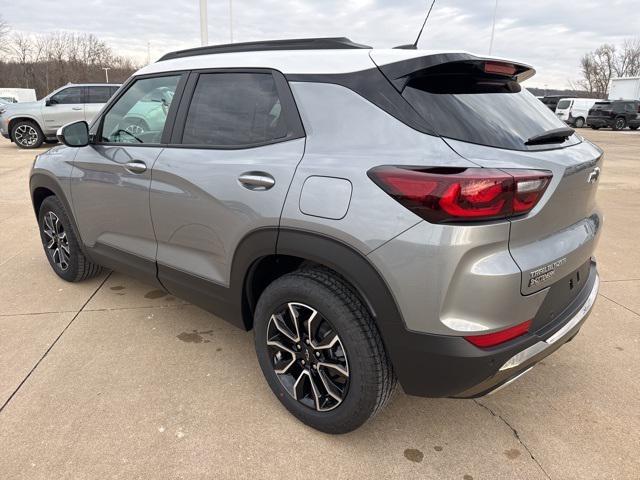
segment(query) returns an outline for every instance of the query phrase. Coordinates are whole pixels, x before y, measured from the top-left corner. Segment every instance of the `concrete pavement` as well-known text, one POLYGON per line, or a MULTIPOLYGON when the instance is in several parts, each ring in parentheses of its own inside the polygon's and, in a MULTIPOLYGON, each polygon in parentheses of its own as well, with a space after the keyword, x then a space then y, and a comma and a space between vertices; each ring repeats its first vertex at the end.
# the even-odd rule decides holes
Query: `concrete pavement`
POLYGON ((313 478, 558 479, 639 479, 640 475, 640 253, 637 246, 640 235, 640 134, 584 130, 579 131, 603 147, 607 156, 598 198, 605 215, 605 229, 597 254, 602 281, 601 292, 593 313, 576 339, 553 354, 516 383, 494 395, 477 400, 421 399, 399 393, 388 408, 360 430, 344 436, 327 436, 305 427, 283 409, 264 381, 253 352, 252 336, 203 311, 118 273, 107 273, 90 281, 71 285, 55 277, 44 257, 28 195, 28 172, 34 154, 0 140, 0 289, 0 477, 10 479, 112 479, 313 478))

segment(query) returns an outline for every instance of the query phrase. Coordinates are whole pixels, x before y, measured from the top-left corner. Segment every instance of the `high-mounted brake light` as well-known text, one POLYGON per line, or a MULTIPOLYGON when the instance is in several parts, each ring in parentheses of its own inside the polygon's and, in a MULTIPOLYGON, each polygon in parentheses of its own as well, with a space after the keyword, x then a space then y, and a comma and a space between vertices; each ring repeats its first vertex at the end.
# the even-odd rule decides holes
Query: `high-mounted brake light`
POLYGON ((432 223, 479 221, 502 219, 525 214, 532 210, 541 198, 548 185, 552 174, 546 171, 522 170, 503 170, 479 168, 439 168, 425 169, 416 167, 394 166, 381 166, 374 168, 368 172, 369 177, 390 196, 419 216, 432 223))
POLYGON ((484 62, 484 69, 485 73, 502 75, 511 76, 515 75, 516 71, 517 71, 515 65, 507 63, 488 61, 484 62))
POLYGON ((515 326, 496 332, 485 334, 466 336, 464 338, 474 345, 482 348, 486 348, 495 346, 516 338, 528 332, 533 320, 529 320, 515 326))

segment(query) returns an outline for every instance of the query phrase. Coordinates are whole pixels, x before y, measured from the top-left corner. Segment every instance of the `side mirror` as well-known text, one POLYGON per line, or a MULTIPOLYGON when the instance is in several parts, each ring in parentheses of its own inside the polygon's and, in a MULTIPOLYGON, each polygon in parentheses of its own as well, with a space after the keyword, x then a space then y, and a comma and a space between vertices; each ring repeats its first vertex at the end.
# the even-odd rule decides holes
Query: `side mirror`
POLYGON ((56 102, 51 99, 52 98, 47 98, 45 101, 45 106, 51 106, 55 104, 56 102))
POLYGON ((78 121, 64 125, 57 130, 57 137, 60 142, 70 147, 83 147, 89 144, 89 129, 86 121, 78 121))

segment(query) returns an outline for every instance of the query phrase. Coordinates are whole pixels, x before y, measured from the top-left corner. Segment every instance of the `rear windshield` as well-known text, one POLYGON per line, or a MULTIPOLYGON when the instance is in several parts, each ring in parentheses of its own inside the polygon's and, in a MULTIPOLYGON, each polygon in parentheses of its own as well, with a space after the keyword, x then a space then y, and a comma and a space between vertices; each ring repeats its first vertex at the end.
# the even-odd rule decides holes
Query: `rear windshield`
MULTIPOLYGON (((560 120, 550 109, 510 77, 484 74, 478 63, 456 62, 433 67, 414 74, 405 87, 402 95, 430 124, 439 135, 453 139, 495 147, 519 150, 528 150, 533 148, 526 145, 527 140, 550 130, 566 128, 566 124, 560 120)), ((575 136, 566 142, 562 141, 563 146, 579 142, 575 136)), ((552 148, 557 145, 546 145, 546 148, 552 148)))
POLYGON ((557 109, 566 109, 570 107, 571 101, 569 100, 561 100, 557 105, 557 109))

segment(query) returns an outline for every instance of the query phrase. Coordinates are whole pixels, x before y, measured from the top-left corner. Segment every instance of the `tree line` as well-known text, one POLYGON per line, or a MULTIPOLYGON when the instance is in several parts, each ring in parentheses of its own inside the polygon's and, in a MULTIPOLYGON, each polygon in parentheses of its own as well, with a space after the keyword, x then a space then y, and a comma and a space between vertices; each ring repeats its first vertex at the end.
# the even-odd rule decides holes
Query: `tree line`
POLYGON ((35 88, 37 98, 42 98, 52 91, 68 83, 105 83, 105 68, 108 68, 109 83, 120 83, 127 79, 138 67, 129 58, 115 54, 107 44, 92 34, 56 32, 39 35, 27 35, 17 32, 12 32, 7 23, 0 16, 0 87, 21 88, 35 88))

